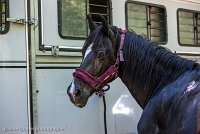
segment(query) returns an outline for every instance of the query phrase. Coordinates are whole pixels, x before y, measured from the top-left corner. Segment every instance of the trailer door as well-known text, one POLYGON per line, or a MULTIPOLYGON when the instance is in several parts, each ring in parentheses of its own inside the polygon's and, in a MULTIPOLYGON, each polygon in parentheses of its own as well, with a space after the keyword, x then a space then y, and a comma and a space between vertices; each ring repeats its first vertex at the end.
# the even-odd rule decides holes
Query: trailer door
MULTIPOLYGON (((89 99, 87 104, 84 108, 80 109, 74 106, 71 102, 67 94, 67 88, 70 84, 72 80, 72 74, 75 68, 79 66, 81 61, 81 56, 80 49, 84 43, 85 40, 88 35, 88 31, 86 18, 86 14, 90 12, 95 22, 100 23, 101 19, 95 16, 95 14, 100 14, 106 16, 109 23, 111 23, 111 8, 110 0, 92 0, 88 1, 82 0, 38 0, 39 24, 39 44, 36 48, 36 89, 38 92, 36 96, 37 106, 34 106, 37 111, 35 118, 38 128, 45 127, 48 131, 52 130, 53 133, 80 134, 78 133, 87 134, 100 134, 104 133, 104 110, 103 99, 98 96, 94 95, 89 99)), ((106 94, 107 110, 107 129, 108 133, 136 133, 136 125, 131 125, 136 123, 141 113, 141 110, 133 100, 130 94, 119 79, 111 84, 112 90, 106 94)), ((45 134, 49 132, 39 131, 38 134, 45 134)))
MULTIPOLYGON (((99 116, 102 114, 102 110, 99 106, 99 96, 94 96, 90 99, 88 103, 87 108, 81 109, 76 108, 70 101, 69 97, 67 95, 67 87, 71 83, 72 79, 72 74, 75 68, 78 67, 81 61, 81 54, 80 50, 86 36, 87 31, 86 28, 86 22, 85 18, 86 14, 85 9, 80 9, 86 7, 85 1, 75 0, 71 1, 71 3, 75 2, 75 6, 81 10, 82 20, 79 17, 80 24, 83 29, 78 28, 76 29, 80 31, 72 31, 70 30, 75 37, 68 37, 66 38, 60 35, 59 34, 59 26, 58 19, 60 15, 58 13, 59 5, 62 4, 61 0, 42 0, 38 2, 39 8, 39 40, 39 44, 35 46, 36 52, 36 79, 35 77, 36 85, 36 89, 38 92, 36 96, 37 100, 37 106, 33 107, 37 110, 37 114, 34 118, 38 121, 35 127, 43 129, 44 127, 47 131, 38 131, 39 134, 45 134, 49 132, 63 134, 61 133, 72 134, 76 134, 80 133, 87 134, 99 134, 103 133, 103 120, 100 120, 99 116), (76 5, 78 1, 80 5, 76 5)), ((70 7, 68 1, 64 1, 65 6, 70 7)), ((70 35, 72 33, 62 33, 70 35)), ((74 17, 78 17, 75 14, 74 17)))

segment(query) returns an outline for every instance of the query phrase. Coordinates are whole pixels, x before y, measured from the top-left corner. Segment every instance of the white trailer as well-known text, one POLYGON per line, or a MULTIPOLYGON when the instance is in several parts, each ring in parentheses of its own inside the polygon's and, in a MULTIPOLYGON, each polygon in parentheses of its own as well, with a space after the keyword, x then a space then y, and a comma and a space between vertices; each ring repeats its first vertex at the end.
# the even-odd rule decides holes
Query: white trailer
MULTIPOLYGON (((179 55, 194 59, 198 61, 200 58, 200 0, 112 0, 11 0, 0 0, 0 82, 1 86, 0 91, 0 134, 80 134, 105 134, 104 109, 104 105, 101 97, 94 95, 89 99, 87 106, 81 109, 74 106, 70 101, 67 95, 67 88, 72 79, 72 73, 76 67, 78 67, 81 61, 81 48, 88 33, 87 23, 85 18, 87 14, 91 14, 95 22, 99 24, 99 19, 96 14, 104 15, 109 23, 124 29, 134 30, 136 32, 143 35, 150 40, 158 44, 168 48, 179 55)), ((121 81, 118 79, 111 83, 111 89, 105 94, 106 102, 106 125, 108 134, 137 134, 137 123, 140 117, 142 110, 135 101, 121 81)))

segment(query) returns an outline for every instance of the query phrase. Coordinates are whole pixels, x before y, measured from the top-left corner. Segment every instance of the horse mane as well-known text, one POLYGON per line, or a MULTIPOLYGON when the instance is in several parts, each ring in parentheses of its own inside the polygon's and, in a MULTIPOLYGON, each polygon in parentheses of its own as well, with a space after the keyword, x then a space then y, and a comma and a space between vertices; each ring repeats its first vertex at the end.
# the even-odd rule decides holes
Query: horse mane
MULTIPOLYGON (((162 88, 177 78, 186 71, 194 69, 195 65, 198 64, 194 61, 188 60, 184 58, 180 57, 173 53, 169 50, 161 46, 159 46, 151 42, 139 35, 133 32, 126 32, 123 48, 124 57, 125 61, 120 63, 119 70, 119 76, 128 88, 130 92, 136 100, 141 107, 144 108, 152 96, 159 92, 162 88)), ((92 49, 96 55, 98 51, 103 49, 108 51, 111 64, 114 64, 116 58, 117 52, 119 46, 118 45, 120 41, 120 35, 117 27, 113 26, 110 26, 116 37, 117 41, 117 45, 112 45, 111 41, 103 30, 101 25, 93 30, 86 40, 83 46, 82 51, 83 56, 88 46, 93 43, 92 49)))
POLYGON ((125 61, 122 63, 120 76, 122 80, 128 87, 131 93, 136 100, 143 109, 148 102, 150 98, 162 89, 167 84, 178 78, 182 74, 187 71, 193 69, 196 63, 194 61, 188 60, 178 56, 167 49, 163 47, 157 45, 149 41, 141 36, 136 34, 133 32, 127 32, 125 36, 124 46, 123 49, 125 61))

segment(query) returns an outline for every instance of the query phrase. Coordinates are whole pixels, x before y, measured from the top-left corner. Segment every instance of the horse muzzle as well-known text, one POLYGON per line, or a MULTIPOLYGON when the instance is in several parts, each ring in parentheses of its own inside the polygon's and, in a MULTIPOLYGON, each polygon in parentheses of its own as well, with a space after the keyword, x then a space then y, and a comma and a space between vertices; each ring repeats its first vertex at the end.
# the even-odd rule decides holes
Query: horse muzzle
POLYGON ((89 97, 88 95, 88 97, 83 95, 83 90, 79 89, 75 89, 75 85, 74 87, 73 83, 71 83, 67 90, 67 93, 69 97, 71 102, 76 106, 80 108, 84 107, 86 104, 89 97))

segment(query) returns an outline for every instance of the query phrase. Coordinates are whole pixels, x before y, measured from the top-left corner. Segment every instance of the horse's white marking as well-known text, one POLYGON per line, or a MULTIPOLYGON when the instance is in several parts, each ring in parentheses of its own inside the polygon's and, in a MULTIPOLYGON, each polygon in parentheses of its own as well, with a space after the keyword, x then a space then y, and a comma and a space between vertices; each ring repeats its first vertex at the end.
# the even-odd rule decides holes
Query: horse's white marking
MULTIPOLYGON (((69 93, 73 95, 75 92, 75 89, 74 78, 71 83, 70 90, 69 88, 69 93)), ((83 59, 84 62, 85 59, 89 54, 92 50, 93 43, 91 44, 90 44, 85 53, 85 55, 83 59)), ((75 96, 73 96, 73 97, 74 97, 75 96)))
POLYGON ((85 55, 83 59, 83 62, 87 56, 88 56, 91 51, 92 53, 92 48, 93 44, 94 43, 90 44, 85 53, 85 55))
POLYGON ((200 84, 198 82, 197 84, 194 80, 188 84, 187 87, 186 93, 187 92, 189 92, 194 89, 200 84))
POLYGON ((73 95, 75 91, 75 87, 74 80, 73 78, 69 91, 72 95, 73 95))
MULTIPOLYGON (((73 95, 75 92, 75 87, 74 80, 73 78, 69 91, 69 93, 73 95)), ((85 59, 89 54, 92 50, 93 43, 91 44, 90 44, 85 53, 85 55, 83 61, 85 60, 85 59)))

